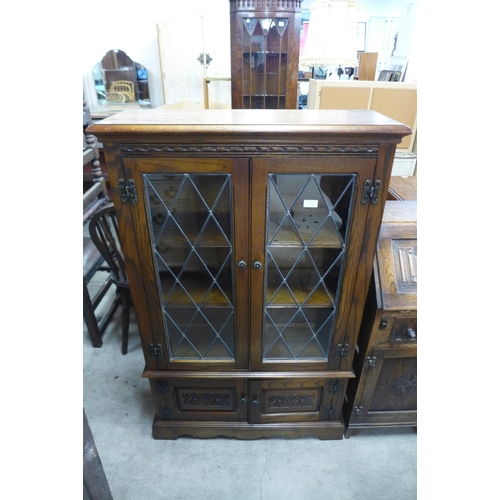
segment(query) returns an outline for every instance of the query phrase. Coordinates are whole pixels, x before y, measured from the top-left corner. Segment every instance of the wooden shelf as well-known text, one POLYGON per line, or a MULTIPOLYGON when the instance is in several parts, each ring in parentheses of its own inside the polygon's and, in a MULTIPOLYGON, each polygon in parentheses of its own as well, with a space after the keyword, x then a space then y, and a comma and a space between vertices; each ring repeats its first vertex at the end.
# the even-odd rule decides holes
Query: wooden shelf
POLYGON ((330 289, 327 291, 324 286, 319 285, 314 292, 305 305, 303 305, 313 289, 316 283, 308 283, 307 277, 302 283, 299 270, 293 272, 287 282, 293 294, 292 296, 287 286, 282 286, 282 280, 277 271, 269 271, 267 284, 266 299, 267 307, 272 308, 284 308, 297 307, 297 303, 307 308, 331 308, 333 303, 335 303, 335 293, 330 289))
MULTIPOLYGON (((306 229, 308 228, 299 230, 303 239, 309 248, 343 248, 343 242, 338 234, 326 228, 322 228, 310 244, 309 241, 315 233, 316 229, 306 229)), ((298 235, 297 232, 291 229, 281 229, 269 247, 294 247, 303 248, 303 244, 298 235)), ((268 233, 268 240, 274 236, 274 230, 270 230, 268 233)))
MULTIPOLYGON (((297 359, 303 359, 312 358, 316 361, 322 357, 323 353, 317 342, 311 339, 312 333, 299 325, 290 326, 282 333, 293 354, 296 355, 301 354, 297 359)), ((293 358, 283 340, 279 340, 271 347, 276 337, 277 333, 274 326, 267 325, 265 329, 265 336, 268 345, 264 345, 264 352, 268 352, 267 356, 263 359, 290 359, 293 358)), ((279 329, 281 325, 277 325, 279 329)))
MULTIPOLYGON (((189 243, 179 230, 164 230, 160 240, 156 246, 161 251, 172 247, 189 248, 195 243, 200 232, 200 228, 190 228, 182 227, 184 233, 188 239, 189 243)), ((197 243, 196 248, 230 248, 228 242, 224 237, 220 230, 209 230, 205 230, 197 243)), ((228 239, 230 239, 230 235, 228 235, 228 239)))
POLYGON ((161 276, 162 302, 169 307, 193 307, 193 302, 204 307, 230 307, 228 300, 232 302, 232 295, 230 282, 227 278, 229 273, 224 274, 226 279, 219 279, 218 284, 222 288, 227 300, 215 284, 203 302, 205 295, 212 283, 212 280, 200 273, 184 273, 180 280, 184 288, 177 286, 171 295, 170 291, 174 285, 173 277, 161 276), (188 293, 192 300, 185 294, 184 289, 188 293))

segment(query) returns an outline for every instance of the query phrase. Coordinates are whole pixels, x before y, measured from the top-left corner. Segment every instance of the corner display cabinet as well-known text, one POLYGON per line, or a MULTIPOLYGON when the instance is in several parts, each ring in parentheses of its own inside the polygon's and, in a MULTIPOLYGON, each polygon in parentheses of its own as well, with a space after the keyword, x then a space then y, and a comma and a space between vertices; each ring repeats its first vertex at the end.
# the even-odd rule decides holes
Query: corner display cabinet
POLYGON ((229 0, 230 6, 232 109, 298 109, 298 72, 301 24, 301 0, 229 0))
POLYGON ((199 437, 225 436, 247 439, 275 436, 290 437, 316 436, 322 439, 342 439, 344 431, 342 406, 348 380, 354 376, 352 361, 372 269, 376 243, 397 143, 412 131, 407 126, 370 111, 260 110, 155 110, 128 110, 108 118, 88 129, 103 143, 111 187, 110 194, 116 206, 120 233, 145 359, 144 377, 149 379, 155 406, 153 437, 171 439, 184 435, 199 437))

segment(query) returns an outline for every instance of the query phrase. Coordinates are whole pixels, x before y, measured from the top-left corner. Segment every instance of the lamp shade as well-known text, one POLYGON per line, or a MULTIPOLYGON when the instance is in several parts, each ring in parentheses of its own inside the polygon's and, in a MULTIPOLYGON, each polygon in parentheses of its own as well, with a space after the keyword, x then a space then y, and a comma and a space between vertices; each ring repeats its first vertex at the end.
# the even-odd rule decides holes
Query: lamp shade
POLYGON ((311 4, 309 26, 303 55, 300 61, 300 66, 313 67, 331 67, 340 65, 346 67, 358 67, 356 35, 358 14, 359 7, 357 2, 353 0, 317 0, 311 4))

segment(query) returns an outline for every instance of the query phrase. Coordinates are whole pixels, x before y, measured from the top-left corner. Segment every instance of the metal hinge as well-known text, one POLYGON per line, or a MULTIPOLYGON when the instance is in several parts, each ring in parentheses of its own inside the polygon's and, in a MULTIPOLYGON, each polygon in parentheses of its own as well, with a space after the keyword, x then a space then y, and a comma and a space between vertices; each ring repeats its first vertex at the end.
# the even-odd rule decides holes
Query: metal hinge
POLYGON ((375 357, 367 357, 365 361, 364 366, 367 368, 373 368, 375 367, 377 358, 375 357))
POLYGON ((338 393, 340 392, 341 384, 340 380, 333 380, 335 381, 330 381, 329 386, 329 393, 338 393))
POLYGON ((150 356, 150 357, 158 359, 160 359, 163 357, 162 348, 161 344, 150 344, 149 348, 150 356))
POLYGON ((156 383, 156 388, 158 393, 162 393, 165 394, 169 392, 169 385, 167 381, 161 380, 157 380, 156 383))
POLYGON ((336 357, 339 358, 346 358, 349 348, 349 344, 344 344, 346 345, 340 344, 338 344, 336 348, 336 357))
POLYGON ((363 410, 364 410, 363 406, 354 406, 354 410, 353 411, 356 416, 361 415, 363 414, 363 410))
POLYGON ((134 179, 129 179, 126 183, 125 179, 120 178, 118 181, 118 187, 120 191, 120 197, 123 204, 129 201, 133 204, 137 203, 138 199, 136 185, 134 179))
POLYGON ((160 409, 162 417, 167 418, 171 418, 172 416, 172 407, 168 406, 169 407, 163 406, 161 406, 160 409))
POLYGON ((330 419, 334 418, 336 409, 336 407, 326 407, 324 413, 324 417, 328 419, 330 419))
POLYGON ((379 329, 381 330, 387 328, 388 322, 389 322, 389 318, 387 317, 382 317, 379 325, 379 329))
POLYGON ((379 200, 379 194, 382 184, 381 180, 375 180, 374 184, 372 181, 367 179, 363 185, 363 191, 361 199, 361 204, 365 205, 370 201, 371 204, 376 204, 379 200))

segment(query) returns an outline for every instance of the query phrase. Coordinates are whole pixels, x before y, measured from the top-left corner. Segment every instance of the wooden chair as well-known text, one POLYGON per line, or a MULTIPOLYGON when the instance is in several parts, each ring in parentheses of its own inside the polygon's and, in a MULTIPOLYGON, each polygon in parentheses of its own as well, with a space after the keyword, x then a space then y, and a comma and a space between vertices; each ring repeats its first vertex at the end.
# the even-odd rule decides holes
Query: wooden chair
POLYGON ((113 284, 109 276, 101 285, 92 299, 90 295, 88 285, 98 270, 108 271, 104 259, 87 234, 88 225, 92 215, 109 202, 105 180, 100 167, 98 147, 96 137, 86 133, 86 129, 92 122, 84 97, 83 102, 83 165, 92 164, 93 182, 90 188, 83 192, 83 200, 83 315, 89 336, 93 347, 102 347, 102 337, 109 323, 120 304, 119 296, 115 298, 106 310, 105 308, 99 321, 96 316, 96 311, 113 284))
POLYGON ((110 270, 110 279, 115 285, 117 289, 117 295, 120 301, 122 308, 122 354, 126 354, 128 347, 128 336, 131 304, 130 295, 130 289, 117 228, 117 220, 114 205, 109 203, 97 211, 90 219, 89 228, 90 237, 93 243, 103 258, 110 270))
POLYGON ((109 272, 109 268, 105 264, 105 260, 96 247, 89 236, 85 235, 87 229, 92 215, 110 202, 106 192, 106 186, 103 178, 99 181, 95 181, 92 187, 85 192, 83 196, 83 226, 84 230, 83 243, 83 315, 91 342, 94 347, 101 347, 103 342, 102 338, 107 327, 113 316, 120 304, 120 300, 117 295, 110 305, 104 312, 99 321, 96 315, 96 311, 113 284, 109 275, 103 282, 92 299, 87 286, 98 271, 105 271, 109 272))

